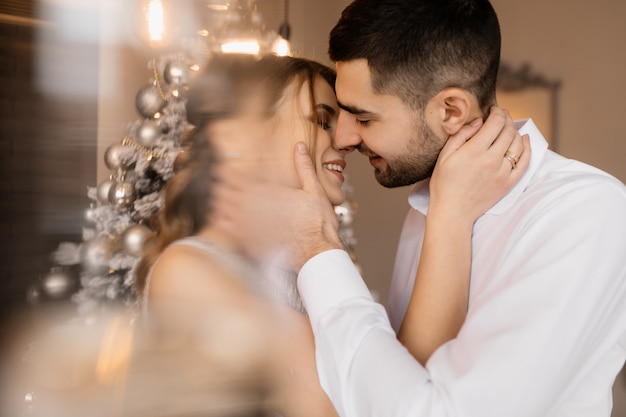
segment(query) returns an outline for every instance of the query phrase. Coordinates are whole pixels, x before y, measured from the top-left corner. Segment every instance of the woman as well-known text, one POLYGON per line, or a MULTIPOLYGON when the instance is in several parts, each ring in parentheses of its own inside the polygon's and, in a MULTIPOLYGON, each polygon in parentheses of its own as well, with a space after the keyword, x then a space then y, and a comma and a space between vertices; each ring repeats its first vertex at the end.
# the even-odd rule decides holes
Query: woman
POLYGON ((246 341, 232 340, 227 358, 220 357, 220 368, 232 360, 229 372, 236 368, 247 371, 236 375, 242 391, 267 390, 269 368, 272 395, 258 397, 286 416, 307 415, 334 416, 336 412, 319 386, 315 369, 312 335, 296 290, 294 276, 274 266, 261 265, 241 256, 228 240, 211 227, 211 190, 213 165, 218 161, 265 180, 295 187, 299 186, 291 155, 296 141, 305 139, 311 156, 315 160, 319 178, 332 205, 341 204, 345 197, 342 189, 344 154, 332 148, 331 141, 338 109, 333 89, 335 74, 331 69, 309 60, 286 57, 267 56, 260 59, 236 54, 213 57, 191 87, 187 107, 188 120, 196 126, 184 166, 167 185, 162 210, 156 226, 157 234, 138 268, 137 288, 152 323, 156 323, 169 344, 184 343, 208 329, 207 322, 220 316, 220 327, 228 321, 227 339, 239 333, 246 341), (264 370, 255 368, 261 363, 264 370))
MULTIPOLYGON (((281 270, 275 259, 259 263, 244 256, 230 238, 211 225, 211 192, 213 167, 216 162, 233 166, 248 177, 298 188, 300 183, 293 164, 293 150, 296 142, 304 140, 322 186, 331 204, 340 204, 344 198, 342 188, 345 153, 332 148, 333 131, 339 111, 333 89, 335 74, 329 68, 304 59, 268 56, 260 59, 241 56, 222 56, 213 58, 191 88, 187 109, 189 119, 196 126, 186 166, 167 184, 164 207, 160 215, 156 237, 138 270, 138 290, 151 321, 158 324, 168 344, 187 343, 191 339, 206 343, 206 334, 211 334, 214 345, 227 346, 226 350, 214 349, 217 366, 239 382, 236 389, 260 401, 265 408, 278 411, 286 416, 308 415, 332 416, 337 414, 319 386, 315 366, 312 334, 296 291, 294 275, 281 270)), ((428 332, 429 342, 417 358, 423 362, 437 346, 453 336, 464 316, 463 296, 452 298, 449 305, 428 306, 429 317, 444 317, 428 332)), ((470 198, 485 201, 486 209, 505 193, 511 178, 499 178, 500 187, 488 187, 470 198)), ((435 254, 449 242, 435 239, 428 249, 435 254)), ((466 291, 467 281, 448 289, 461 295, 466 291)), ((447 229, 448 213, 442 219, 432 230, 447 229)), ((453 181, 435 169, 433 180, 453 181)), ((408 335, 412 351, 423 342, 408 335)), ((416 303, 411 315, 422 316, 422 304, 416 303)), ((470 163, 474 170, 491 169, 488 162, 483 168, 470 163)), ((459 276, 469 272, 469 267, 463 264, 459 276)), ((461 143, 452 139, 448 142, 460 148, 461 143)), ((524 169, 525 159, 520 161, 520 172, 524 169)), ((461 211, 455 215, 475 217, 461 211)), ((497 177, 482 174, 492 182, 497 177)), ((427 287, 439 285, 434 279, 427 287)))

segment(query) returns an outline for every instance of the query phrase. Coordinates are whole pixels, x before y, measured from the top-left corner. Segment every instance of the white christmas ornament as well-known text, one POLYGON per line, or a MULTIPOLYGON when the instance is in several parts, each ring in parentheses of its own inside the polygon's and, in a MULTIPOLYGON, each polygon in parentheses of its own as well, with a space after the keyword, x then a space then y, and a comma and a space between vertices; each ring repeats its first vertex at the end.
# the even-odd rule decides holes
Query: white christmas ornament
POLYGON ((343 227, 352 225, 354 219, 353 212, 353 208, 348 200, 340 205, 334 207, 334 210, 337 216, 339 221, 340 227, 343 227))
POLYGON ((102 235, 84 243, 81 252, 81 263, 86 271, 91 274, 102 274, 109 270, 108 262, 112 255, 112 248, 110 239, 102 235))
MULTIPOLYGON (((89 224, 95 224, 96 222, 96 212, 95 207, 91 206, 89 208, 85 210, 84 217, 85 221, 89 224)), ((108 197, 108 189, 107 191, 107 199, 108 197)))
POLYGON ((59 298, 64 298, 70 294, 74 287, 74 281, 70 274, 60 268, 52 268, 51 272, 44 277, 41 282, 41 288, 44 294, 50 298, 58 299, 59 298))

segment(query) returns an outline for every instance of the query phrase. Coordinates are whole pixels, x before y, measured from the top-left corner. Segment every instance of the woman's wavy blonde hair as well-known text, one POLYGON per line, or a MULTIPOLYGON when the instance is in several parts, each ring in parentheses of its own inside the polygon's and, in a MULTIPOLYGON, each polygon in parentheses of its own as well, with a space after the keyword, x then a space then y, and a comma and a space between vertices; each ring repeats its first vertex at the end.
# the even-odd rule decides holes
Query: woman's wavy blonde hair
MULTIPOLYGON (((244 107, 244 103, 251 98, 251 94, 259 94, 268 118, 274 116, 277 105, 288 87, 294 83, 297 91, 307 84, 312 108, 316 106, 314 91, 315 83, 320 75, 334 89, 336 74, 331 68, 311 60, 300 58, 269 55, 260 58, 246 55, 217 55, 210 60, 204 70, 194 80, 190 86, 187 104, 187 118, 195 127, 189 138, 183 165, 168 182, 164 189, 163 205, 152 221, 154 236, 146 242, 144 255, 137 266, 135 284, 138 296, 142 296, 150 269, 164 249, 176 240, 198 233, 206 224, 211 205, 211 186, 216 180, 212 170, 219 159, 212 148, 207 127, 213 121, 237 115, 244 107)), ((315 154, 315 134, 316 124, 311 124, 308 141, 310 154, 315 154)), ((315 111, 312 116, 317 117, 315 111)))

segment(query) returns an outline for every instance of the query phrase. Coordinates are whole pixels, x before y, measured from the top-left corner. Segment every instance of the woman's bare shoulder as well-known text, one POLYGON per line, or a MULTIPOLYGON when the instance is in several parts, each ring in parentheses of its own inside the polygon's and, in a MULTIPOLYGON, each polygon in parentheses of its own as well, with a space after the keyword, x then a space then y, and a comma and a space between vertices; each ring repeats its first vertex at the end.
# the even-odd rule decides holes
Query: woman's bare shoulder
POLYGON ((220 261, 217 257, 195 246, 175 244, 165 249, 152 268, 149 298, 177 298, 202 299, 211 298, 216 295, 233 294, 242 291, 246 291, 240 280, 229 271, 220 261))

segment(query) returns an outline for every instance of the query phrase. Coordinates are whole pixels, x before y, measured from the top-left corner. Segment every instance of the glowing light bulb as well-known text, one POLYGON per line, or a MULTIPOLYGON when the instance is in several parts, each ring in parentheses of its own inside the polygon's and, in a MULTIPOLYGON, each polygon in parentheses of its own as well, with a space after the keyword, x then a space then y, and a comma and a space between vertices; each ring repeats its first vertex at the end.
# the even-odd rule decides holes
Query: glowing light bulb
POLYGON ((278 37, 278 38, 274 43, 272 46, 272 50, 276 55, 281 56, 287 56, 291 54, 291 51, 289 42, 285 39, 281 37, 278 37))
POLYGON ((163 41, 164 27, 164 16, 163 5, 161 0, 150 0, 146 10, 146 18, 148 27, 149 37, 151 43, 155 42, 159 42, 163 41))
POLYGON ((224 53, 231 53, 254 54, 258 54, 260 51, 260 46, 258 41, 252 40, 235 40, 237 41, 226 42, 221 45, 221 51, 224 53))
POLYGON ((172 7, 171 0, 136 0, 135 7, 133 14, 133 28, 139 39, 146 45, 153 48, 162 48, 168 46, 172 40, 172 7))
POLYGON ((132 18, 133 22, 133 29, 139 40, 144 44, 152 48, 165 50, 167 48, 174 50, 181 50, 198 37, 198 31, 202 29, 201 15, 197 10, 201 7, 202 0, 131 0, 135 2, 132 18))

